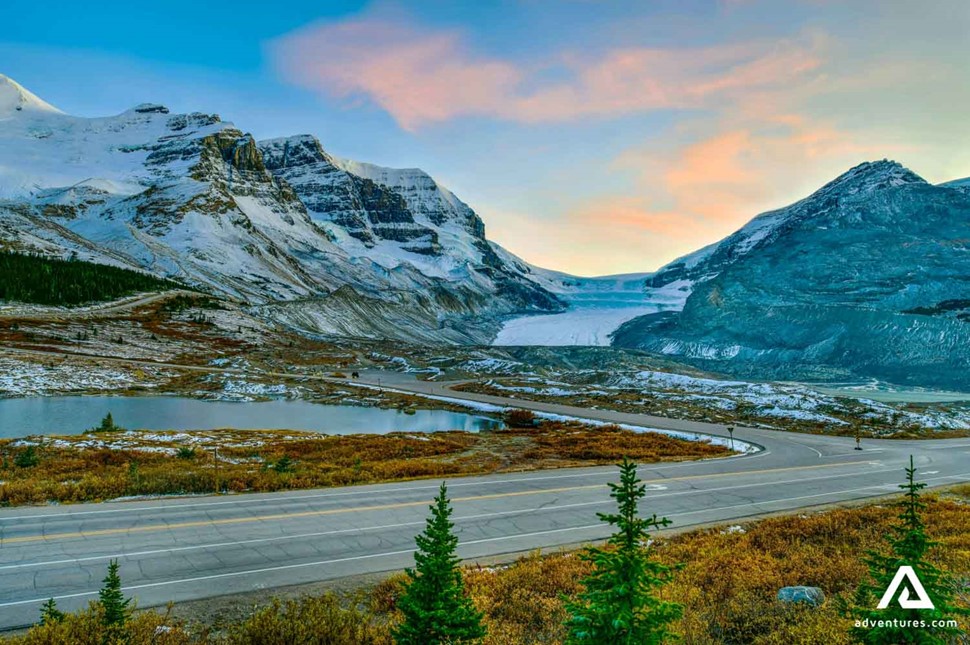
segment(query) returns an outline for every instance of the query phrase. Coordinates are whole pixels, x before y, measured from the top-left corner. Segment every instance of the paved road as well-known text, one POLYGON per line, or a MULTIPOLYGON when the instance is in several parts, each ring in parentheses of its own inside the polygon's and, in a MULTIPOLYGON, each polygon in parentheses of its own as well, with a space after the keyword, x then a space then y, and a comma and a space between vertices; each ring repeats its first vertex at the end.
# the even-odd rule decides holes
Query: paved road
MULTIPOLYGON (((437 481, 416 482, 282 493, 0 510, 0 629, 35 621, 40 603, 52 596, 67 610, 84 605, 95 596, 109 559, 118 558, 127 591, 145 606, 403 568, 411 563, 414 534, 421 530, 437 481)), ((670 517, 678 527, 737 520, 769 513, 894 493, 909 455, 915 455, 921 479, 935 486, 970 480, 970 439, 931 441, 865 441, 865 451, 854 451, 852 439, 804 435, 739 428, 734 436, 765 447, 755 454, 702 462, 642 465, 641 473, 650 490, 647 509, 670 517)), ((610 508, 606 483, 616 477, 614 468, 588 468, 449 479, 462 557, 470 559, 601 539, 608 533, 594 513, 610 508)), ((449 392, 442 384, 418 383, 401 375, 364 373, 364 382, 425 394, 517 405, 558 413, 695 432, 720 430, 706 424, 449 392)))

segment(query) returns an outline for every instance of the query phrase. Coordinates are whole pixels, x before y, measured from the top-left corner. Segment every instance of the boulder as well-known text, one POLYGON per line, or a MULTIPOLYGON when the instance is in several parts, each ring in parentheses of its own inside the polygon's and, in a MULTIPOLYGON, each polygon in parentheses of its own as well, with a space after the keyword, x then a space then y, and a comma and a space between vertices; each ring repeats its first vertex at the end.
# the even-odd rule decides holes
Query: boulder
POLYGON ((820 606, 824 601, 824 593, 819 587, 798 586, 782 587, 778 592, 776 597, 778 601, 786 603, 805 603, 814 606, 820 606))

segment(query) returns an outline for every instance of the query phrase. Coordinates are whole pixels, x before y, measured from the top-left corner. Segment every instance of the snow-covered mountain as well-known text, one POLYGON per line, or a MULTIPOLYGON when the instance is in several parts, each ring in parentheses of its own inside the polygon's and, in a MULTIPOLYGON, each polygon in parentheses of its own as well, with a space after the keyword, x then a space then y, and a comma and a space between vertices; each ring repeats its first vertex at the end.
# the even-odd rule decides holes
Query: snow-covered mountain
POLYGON ((919 176, 897 163, 884 160, 880 162, 867 162, 853 168, 821 188, 810 196, 790 206, 758 215, 739 230, 722 240, 677 259, 658 270, 650 279, 649 286, 656 288, 666 287, 676 282, 686 286, 715 277, 726 267, 749 254, 761 245, 768 245, 784 234, 787 229, 805 219, 815 217, 838 204, 840 199, 882 188, 916 182, 925 183, 919 176))
POLYGON ((493 335, 503 315, 560 310, 562 301, 499 257, 484 237, 484 226, 474 211, 421 171, 387 169, 330 157, 315 138, 307 135, 259 143, 234 125, 208 113, 172 114, 163 105, 143 104, 115 116, 87 119, 64 114, 5 76, 0 76, 0 245, 133 267, 181 280, 247 302, 273 318, 310 332, 406 338, 426 341, 481 342, 493 335))
POLYGON ((760 215, 732 236, 663 267, 649 281, 654 289, 679 284, 691 290, 682 311, 648 315, 626 322, 614 335, 614 344, 674 355, 712 369, 763 378, 875 378, 895 383, 965 389, 970 387, 970 196, 965 180, 934 186, 894 161, 880 161, 858 165, 808 197, 788 207, 760 215))

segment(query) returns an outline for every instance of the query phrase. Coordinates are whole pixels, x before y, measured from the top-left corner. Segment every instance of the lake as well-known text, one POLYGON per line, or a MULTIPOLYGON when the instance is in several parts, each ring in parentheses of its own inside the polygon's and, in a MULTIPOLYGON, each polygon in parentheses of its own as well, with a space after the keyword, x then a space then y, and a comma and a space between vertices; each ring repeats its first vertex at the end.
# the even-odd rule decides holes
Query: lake
POLYGON ((500 422, 483 416, 440 410, 416 410, 414 414, 406 414, 397 410, 343 405, 327 405, 298 400, 278 400, 251 402, 206 401, 184 397, 155 396, 135 397, 92 396, 0 398, 0 438, 13 438, 36 434, 77 434, 97 425, 109 411, 118 426, 135 430, 206 430, 226 428, 245 429, 286 429, 322 432, 330 434, 383 434, 391 432, 429 432, 451 430, 477 431, 502 427, 500 422))

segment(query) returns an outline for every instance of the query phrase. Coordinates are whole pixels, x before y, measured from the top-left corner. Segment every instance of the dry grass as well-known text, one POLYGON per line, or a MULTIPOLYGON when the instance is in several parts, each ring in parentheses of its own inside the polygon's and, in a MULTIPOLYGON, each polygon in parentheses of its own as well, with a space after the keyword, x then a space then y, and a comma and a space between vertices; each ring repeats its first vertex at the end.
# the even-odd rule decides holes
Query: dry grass
MULTIPOLYGON (((784 645, 847 644, 849 623, 836 612, 835 598, 850 593, 867 573, 859 558, 866 549, 885 550, 884 536, 895 519, 896 509, 886 505, 872 506, 763 520, 729 530, 711 529, 658 538, 654 553, 666 563, 681 562, 686 565, 663 591, 665 598, 685 605, 684 617, 676 627, 686 645, 784 645), (820 586, 828 597, 819 608, 779 604, 774 598, 779 587, 798 584, 820 586)), ((399 618, 395 609, 405 576, 398 574, 359 594, 339 600, 331 594, 284 602, 271 600, 261 607, 241 609, 228 632, 214 635, 205 626, 189 625, 154 612, 140 613, 132 630, 130 644, 160 643, 210 645, 322 642, 337 644, 390 643, 389 629, 399 618), (168 626, 160 639, 158 625, 168 626)), ((467 567, 464 573, 466 585, 477 607, 484 612, 489 634, 485 645, 513 645, 563 642, 564 599, 576 593, 589 565, 570 552, 547 555, 533 554, 501 568, 467 567)), ((930 536, 940 543, 932 554, 936 564, 951 573, 962 590, 962 604, 970 607, 970 486, 962 486, 938 497, 930 496, 924 517, 930 536)), ((70 617, 66 625, 37 628, 15 643, 99 643, 96 610, 70 617)), ((964 617, 963 629, 970 627, 964 617)))
POLYGON ((122 432, 0 441, 0 505, 84 502, 131 496, 212 493, 217 489, 234 492, 286 490, 381 482, 417 478, 612 463, 625 456, 642 461, 670 461, 727 455, 727 449, 702 442, 688 442, 653 433, 637 433, 615 427, 592 427, 577 423, 547 422, 536 428, 482 432, 396 433, 385 435, 329 435, 289 431, 122 432), (37 464, 27 467, 17 465, 19 456, 32 444, 37 464))

